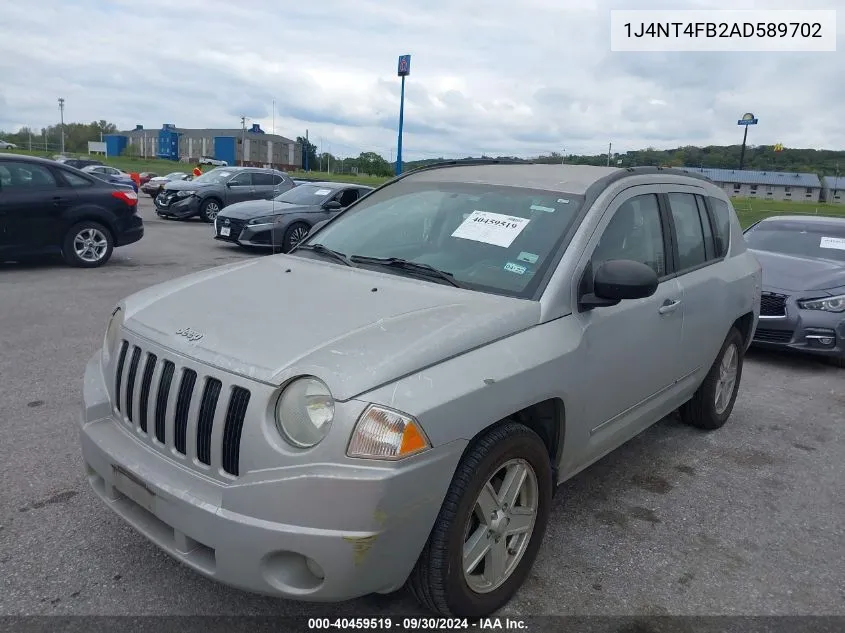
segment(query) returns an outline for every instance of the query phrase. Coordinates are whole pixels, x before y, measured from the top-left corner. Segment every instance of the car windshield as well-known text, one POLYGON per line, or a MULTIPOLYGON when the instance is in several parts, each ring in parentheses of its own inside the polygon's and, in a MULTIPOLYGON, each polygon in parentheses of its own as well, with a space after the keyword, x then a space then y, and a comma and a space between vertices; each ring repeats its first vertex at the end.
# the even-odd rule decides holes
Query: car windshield
POLYGON ((221 183, 226 181, 233 175, 233 171, 222 169, 213 169, 193 179, 192 183, 203 184, 208 184, 221 183))
MULTIPOLYGON (((447 272, 460 286, 491 293, 526 298, 533 296, 550 266, 584 202, 583 196, 540 190, 469 183, 406 181, 397 182, 371 194, 303 243, 320 244, 344 255, 383 258, 398 258, 447 272)), ((377 269, 412 276, 419 276, 407 267, 394 266, 377 269)), ((301 256, 316 256, 313 250, 297 251, 301 256)), ((352 264, 369 268, 373 263, 357 262, 352 264)))
POLYGON ((757 225, 745 233, 745 241, 750 249, 785 254, 794 256, 820 258, 845 262, 845 224, 841 225, 810 222, 790 222, 768 221, 757 225))
POLYGON ((318 185, 299 185, 275 197, 275 201, 301 205, 316 205, 320 204, 333 193, 333 189, 329 187, 322 187, 318 185))

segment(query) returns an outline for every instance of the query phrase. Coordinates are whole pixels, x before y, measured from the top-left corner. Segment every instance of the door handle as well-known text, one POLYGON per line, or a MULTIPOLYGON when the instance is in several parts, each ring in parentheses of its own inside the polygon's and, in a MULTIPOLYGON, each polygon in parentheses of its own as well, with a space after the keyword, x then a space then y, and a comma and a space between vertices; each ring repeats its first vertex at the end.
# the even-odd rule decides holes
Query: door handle
POLYGON ((668 314, 674 312, 680 305, 682 301, 679 300, 666 299, 662 305, 659 309, 659 314, 668 314))

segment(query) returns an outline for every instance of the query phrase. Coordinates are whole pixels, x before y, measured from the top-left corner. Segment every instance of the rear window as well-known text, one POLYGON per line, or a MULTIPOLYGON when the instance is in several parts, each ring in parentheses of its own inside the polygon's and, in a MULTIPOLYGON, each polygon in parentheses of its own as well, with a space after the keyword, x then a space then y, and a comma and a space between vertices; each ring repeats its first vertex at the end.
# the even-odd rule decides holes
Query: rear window
POLYGON ((726 202, 718 198, 710 197, 710 203, 714 218, 714 234, 713 238, 715 251, 715 257, 720 258, 727 254, 729 248, 730 242, 731 210, 726 202))

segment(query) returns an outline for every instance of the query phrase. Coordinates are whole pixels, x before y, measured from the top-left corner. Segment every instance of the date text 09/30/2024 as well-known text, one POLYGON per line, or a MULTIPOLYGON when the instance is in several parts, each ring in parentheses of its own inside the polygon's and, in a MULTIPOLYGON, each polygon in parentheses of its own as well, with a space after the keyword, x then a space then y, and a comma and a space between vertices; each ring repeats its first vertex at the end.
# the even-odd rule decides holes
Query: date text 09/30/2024
POLYGON ((518 630, 527 631, 528 627, 525 620, 517 618, 501 618, 497 617, 474 620, 463 618, 411 617, 401 618, 374 617, 370 618, 308 618, 308 630, 391 630, 402 631, 425 630, 441 631, 450 630, 518 630))

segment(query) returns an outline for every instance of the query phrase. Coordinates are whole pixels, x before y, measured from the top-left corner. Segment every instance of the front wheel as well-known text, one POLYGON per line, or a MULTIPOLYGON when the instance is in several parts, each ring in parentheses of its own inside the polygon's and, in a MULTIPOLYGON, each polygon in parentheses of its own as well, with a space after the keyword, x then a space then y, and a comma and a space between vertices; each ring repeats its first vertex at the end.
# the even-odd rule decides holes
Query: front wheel
POLYGON ((208 223, 213 223, 221 209, 220 203, 214 199, 208 199, 202 203, 200 210, 200 216, 202 220, 208 223))
POLYGON ((300 243, 308 234, 310 230, 310 226, 303 222, 296 222, 287 229, 284 235, 282 247, 282 252, 287 253, 300 243))
POLYGON ((742 372, 745 346, 743 337, 736 328, 732 328, 724 342, 717 357, 700 387, 689 401, 680 408, 681 419, 688 424, 704 430, 714 430, 722 427, 730 416, 738 393, 742 372))
POLYGON ((486 432, 472 443, 459 464, 428 540, 408 581, 408 588, 422 606, 445 616, 476 618, 488 616, 507 603, 522 585, 533 563, 542 540, 549 514, 553 481, 548 451, 538 435, 522 424, 507 422, 486 432))

